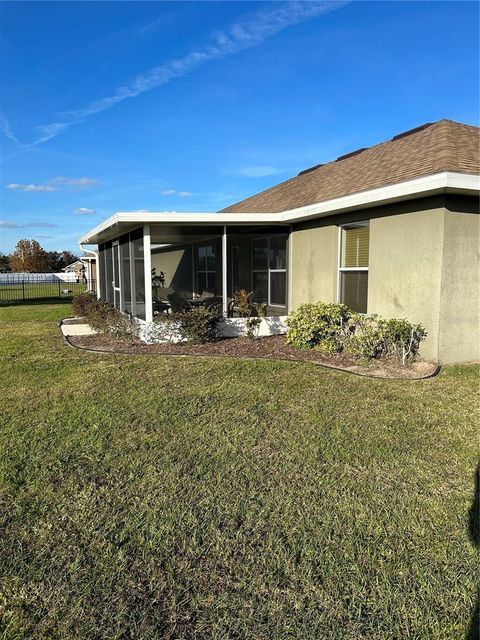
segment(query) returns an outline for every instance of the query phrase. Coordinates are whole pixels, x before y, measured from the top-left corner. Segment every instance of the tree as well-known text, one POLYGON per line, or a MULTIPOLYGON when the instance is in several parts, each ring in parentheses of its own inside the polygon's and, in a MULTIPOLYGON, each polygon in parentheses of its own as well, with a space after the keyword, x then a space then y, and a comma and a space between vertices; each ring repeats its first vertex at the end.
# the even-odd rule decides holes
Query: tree
POLYGON ((78 256, 67 250, 65 250, 61 252, 61 259, 63 263, 61 268, 63 268, 76 261, 79 260, 78 256))
POLYGON ((9 256, 2 253, 0 253, 0 273, 4 273, 9 271, 11 270, 9 260, 9 256))
POLYGON ((47 271, 57 273, 63 269, 70 264, 78 260, 78 257, 68 250, 65 250, 61 252, 54 251, 50 251, 46 252, 47 265, 46 266, 47 271))
POLYGON ((23 239, 18 241, 14 251, 9 258, 11 269, 15 272, 27 272, 31 273, 38 272, 45 272, 47 267, 47 254, 36 240, 23 239))

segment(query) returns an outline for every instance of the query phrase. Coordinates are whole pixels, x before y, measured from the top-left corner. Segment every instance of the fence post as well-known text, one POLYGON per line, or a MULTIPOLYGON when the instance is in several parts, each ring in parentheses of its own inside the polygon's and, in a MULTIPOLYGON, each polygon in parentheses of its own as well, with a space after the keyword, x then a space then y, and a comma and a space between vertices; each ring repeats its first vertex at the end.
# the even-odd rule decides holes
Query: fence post
POLYGON ((60 284, 60 280, 58 280, 58 295, 59 299, 61 297, 60 284))
POLYGON ((22 281, 22 298, 23 300, 27 299, 25 297, 25 282, 23 278, 22 281))

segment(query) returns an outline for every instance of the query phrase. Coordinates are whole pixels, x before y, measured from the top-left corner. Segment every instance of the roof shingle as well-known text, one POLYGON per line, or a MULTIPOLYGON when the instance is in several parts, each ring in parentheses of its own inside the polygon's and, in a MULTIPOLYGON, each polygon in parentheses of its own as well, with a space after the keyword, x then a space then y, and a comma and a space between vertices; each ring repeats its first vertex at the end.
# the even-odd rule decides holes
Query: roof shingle
POLYGON ((480 128, 447 120, 441 120, 401 134, 388 141, 336 160, 302 172, 297 176, 223 209, 222 212, 252 213, 279 212, 316 203, 445 171, 473 174, 480 174, 480 128))

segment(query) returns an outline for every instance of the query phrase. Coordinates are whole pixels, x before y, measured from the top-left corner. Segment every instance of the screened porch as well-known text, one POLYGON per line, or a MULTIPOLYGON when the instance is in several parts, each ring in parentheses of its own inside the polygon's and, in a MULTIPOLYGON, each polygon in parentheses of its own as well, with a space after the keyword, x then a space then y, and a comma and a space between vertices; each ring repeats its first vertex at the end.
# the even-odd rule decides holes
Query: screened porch
POLYGON ((265 305, 267 316, 285 316, 289 311, 289 227, 285 225, 258 225, 200 226, 158 224, 152 223, 129 231, 98 245, 100 297, 127 314, 150 322, 156 314, 172 311, 170 303, 172 293, 192 306, 217 303, 225 317, 235 317, 234 295, 238 290, 245 290, 253 302, 265 305))

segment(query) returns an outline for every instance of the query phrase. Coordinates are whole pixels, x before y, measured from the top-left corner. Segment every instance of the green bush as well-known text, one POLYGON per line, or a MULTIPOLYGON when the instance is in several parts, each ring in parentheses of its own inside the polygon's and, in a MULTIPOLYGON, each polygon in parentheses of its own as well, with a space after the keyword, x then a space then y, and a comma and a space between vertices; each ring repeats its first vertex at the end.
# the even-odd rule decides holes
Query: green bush
POLYGON ((160 314, 155 317, 155 323, 166 327, 169 325, 174 325, 174 331, 161 331, 160 333, 165 339, 167 336, 179 338, 195 344, 200 344, 214 340, 217 334, 217 325, 222 316, 217 306, 211 307, 195 307, 189 311, 166 314, 160 314))
POLYGON ((361 316, 356 321, 355 330, 345 343, 345 352, 370 359, 375 358, 389 357, 398 358, 404 365, 413 360, 418 356, 420 344, 427 334, 423 326, 419 324, 413 324, 405 319, 382 319, 375 316, 361 316))
POLYGON ((84 318, 92 328, 101 333, 109 333, 116 337, 125 337, 135 334, 135 327, 133 322, 127 316, 104 301, 98 299, 92 292, 86 292, 74 297, 72 303, 72 307, 75 314, 84 318))
POLYGON ((427 334, 423 326, 419 324, 414 324, 405 319, 383 319, 375 315, 368 316, 353 312, 346 305, 317 303, 302 305, 297 311, 290 313, 287 319, 287 343, 302 348, 314 348, 326 353, 344 352, 360 357, 369 359, 390 357, 399 359, 404 365, 418 357, 420 344, 427 334))
POLYGON ((319 303, 308 303, 301 305, 299 309, 289 314, 286 321, 288 327, 287 334, 287 343, 302 348, 310 348, 320 345, 323 341, 327 341, 331 350, 333 342, 336 351, 340 351, 342 347, 343 333, 348 330, 348 321, 353 313, 346 305, 340 304, 319 303))

